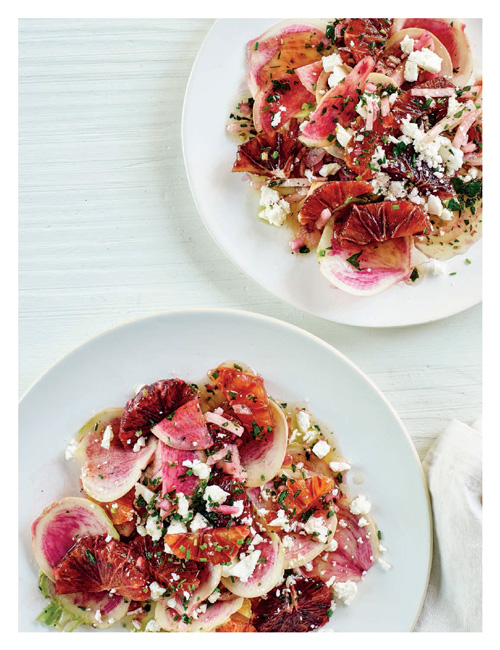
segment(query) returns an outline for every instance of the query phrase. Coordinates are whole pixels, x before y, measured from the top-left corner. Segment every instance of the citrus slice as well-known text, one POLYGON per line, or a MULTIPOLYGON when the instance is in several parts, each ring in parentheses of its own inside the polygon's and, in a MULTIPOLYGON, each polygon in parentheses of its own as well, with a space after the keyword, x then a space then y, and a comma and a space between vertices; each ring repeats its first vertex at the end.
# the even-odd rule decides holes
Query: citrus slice
POLYGON ((249 526, 239 525, 228 528, 208 528, 198 532, 169 534, 165 535, 165 541, 175 556, 184 560, 207 561, 214 565, 230 561, 240 552, 249 533, 249 526))
MULTIPOLYGON (((313 183, 306 199, 301 209, 298 217, 301 224, 305 226, 307 230, 312 231, 316 229, 316 225, 326 211, 327 220, 332 215, 334 211, 350 199, 360 196, 373 193, 373 189, 372 185, 366 182, 360 181, 332 181, 324 183, 313 183)), ((326 220, 321 227, 321 229, 325 226, 326 220)))

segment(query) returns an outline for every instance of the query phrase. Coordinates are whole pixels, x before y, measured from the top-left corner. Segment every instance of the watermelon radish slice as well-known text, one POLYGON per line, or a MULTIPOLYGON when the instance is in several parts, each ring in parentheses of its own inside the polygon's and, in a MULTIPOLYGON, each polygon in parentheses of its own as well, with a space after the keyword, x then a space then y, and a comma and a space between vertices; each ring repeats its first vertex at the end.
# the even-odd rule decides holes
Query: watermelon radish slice
POLYGON ((406 19, 395 19, 392 28, 392 33, 409 28, 417 28, 429 31, 438 38, 450 55, 452 67, 457 72, 453 72, 453 80, 457 86, 465 86, 470 79, 473 72, 473 58, 469 42, 465 32, 465 25, 460 19, 432 18, 408 18, 406 19))
POLYGON ((81 466, 81 472, 80 476, 83 489, 93 499, 100 502, 112 502, 128 493, 140 479, 142 470, 147 466, 155 451, 156 445, 156 439, 152 436, 139 451, 134 451, 129 447, 124 447, 119 439, 115 434, 110 442, 109 449, 102 446, 103 432, 107 425, 105 417, 101 417, 99 428, 95 431, 89 431, 82 439, 74 456, 81 466))
POLYGON ((254 99, 259 90, 273 79, 278 79, 287 76, 287 70, 293 70, 318 60, 321 60, 322 56, 316 49, 319 44, 325 37, 324 32, 313 25, 301 24, 279 25, 273 27, 247 44, 247 61, 249 69, 247 77, 247 83, 254 99))
POLYGON ((241 464, 247 475, 246 487, 256 487, 265 484, 277 474, 283 463, 286 453, 288 434, 288 424, 283 410, 273 401, 269 399, 269 404, 275 423, 271 432, 266 432, 265 437, 261 439, 247 439, 239 448, 241 464))
POLYGON ((313 567, 310 571, 302 568, 302 572, 310 577, 319 577, 326 582, 333 577, 337 582, 343 582, 348 580, 359 581, 363 575, 374 563, 379 554, 377 531, 372 521, 368 526, 360 527, 358 523, 360 517, 351 513, 348 507, 344 506, 337 511, 338 524, 334 538, 338 544, 337 550, 318 557, 313 561, 313 567))
POLYGON ((296 69, 295 71, 300 81, 303 85, 310 93, 315 94, 319 77, 323 70, 322 59, 296 69))
POLYGON ((282 79, 277 79, 262 88, 256 95, 253 110, 253 118, 256 131, 270 134, 284 126, 295 115, 302 109, 302 105, 315 101, 314 95, 303 86, 296 74, 291 74, 282 79))
POLYGON ((162 628, 168 632, 210 632, 224 623, 243 606, 243 598, 236 597, 229 600, 220 601, 208 606, 206 612, 198 614, 198 617, 188 624, 184 623, 176 610, 168 608, 165 600, 158 601, 155 610, 155 618, 157 622, 162 628))
POLYGON ((435 217, 436 227, 432 233, 415 239, 415 246, 429 257, 443 261, 451 258, 458 254, 464 254, 472 244, 480 239, 482 235, 482 211, 481 202, 477 203, 474 215, 469 208, 463 210, 461 214, 454 212, 451 221, 444 221, 435 217))
POLYGON ((176 605, 174 608, 181 615, 185 614, 189 616, 212 594, 219 584, 221 577, 221 566, 206 563, 200 572, 197 576, 201 583, 194 592, 190 592, 189 598, 187 602, 178 594, 175 595, 176 605))
POLYGON ((183 461, 193 461, 200 458, 200 454, 195 452, 175 449, 159 441, 161 451, 162 473, 162 494, 166 494, 174 489, 186 495, 191 496, 194 492, 199 482, 198 478, 195 474, 189 475, 185 474, 189 468, 183 465, 183 461))
POLYGON ((116 594, 100 593, 78 593, 66 595, 56 595, 53 582, 42 572, 39 579, 39 587, 42 594, 51 601, 44 609, 37 620, 49 626, 65 632, 70 632, 82 625, 92 626, 101 629, 106 629, 122 619, 128 611, 129 603, 124 598, 116 594))
POLYGON ((108 535, 119 540, 119 536, 105 512, 102 508, 86 499, 77 497, 66 497, 60 501, 49 505, 33 523, 31 528, 34 556, 42 572, 52 580, 54 580, 53 568, 71 548, 80 537, 90 535, 108 535))
POLYGON ((366 246, 350 245, 341 246, 333 236, 333 228, 330 222, 325 228, 317 249, 317 253, 321 271, 331 284, 344 291, 353 295, 366 296, 374 295, 383 291, 400 281, 408 278, 412 272, 411 257, 412 239, 408 237, 389 240, 380 244, 375 242, 366 246))
POLYGON ((238 596, 252 598, 266 594, 278 584, 282 577, 284 566, 284 549, 278 537, 275 533, 270 532, 269 535, 264 537, 264 541, 254 545, 255 550, 260 552, 260 556, 253 572, 246 582, 237 577, 223 577, 221 581, 227 589, 238 596))
POLYGON ((201 450, 206 449, 212 446, 213 441, 208 431, 200 406, 198 397, 182 405, 152 428, 151 431, 154 435, 167 445, 176 449, 183 450, 201 450))
MULTIPOLYGON (((287 534, 293 541, 293 545, 285 548, 285 569, 296 568, 306 565, 325 551, 326 544, 317 542, 311 535, 303 535, 292 532, 287 534)), ((332 533, 329 537, 329 541, 334 537, 337 526, 337 517, 333 516, 329 518, 322 518, 328 528, 332 533)))
POLYGON ((316 109, 309 117, 309 121, 303 129, 299 138, 304 144, 310 147, 325 147, 330 145, 335 138, 336 124, 340 123, 344 127, 348 126, 357 115, 355 108, 359 100, 359 93, 363 92, 368 75, 373 71, 376 62, 370 57, 366 57, 358 63, 342 82, 330 90, 323 96, 316 109))

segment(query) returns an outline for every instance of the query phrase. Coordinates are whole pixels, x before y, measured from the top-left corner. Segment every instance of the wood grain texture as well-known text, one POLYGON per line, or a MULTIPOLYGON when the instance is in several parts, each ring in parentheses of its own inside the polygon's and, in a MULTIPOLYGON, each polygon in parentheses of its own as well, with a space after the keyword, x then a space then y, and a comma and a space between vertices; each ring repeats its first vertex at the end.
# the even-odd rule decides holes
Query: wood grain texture
POLYGON ((20 393, 24 392, 35 379, 71 349, 104 330, 131 319, 171 308, 198 306, 235 307, 274 316, 307 329, 338 348, 362 368, 386 394, 404 420, 421 456, 450 419, 457 418, 470 424, 481 412, 481 311, 480 306, 446 320, 422 326, 390 330, 375 330, 335 325, 307 315, 278 301, 237 270, 206 233, 191 197, 182 160, 180 129, 183 96, 193 60, 212 21, 204 20, 100 20, 32 19, 20 21, 19 69, 20 287, 20 393))

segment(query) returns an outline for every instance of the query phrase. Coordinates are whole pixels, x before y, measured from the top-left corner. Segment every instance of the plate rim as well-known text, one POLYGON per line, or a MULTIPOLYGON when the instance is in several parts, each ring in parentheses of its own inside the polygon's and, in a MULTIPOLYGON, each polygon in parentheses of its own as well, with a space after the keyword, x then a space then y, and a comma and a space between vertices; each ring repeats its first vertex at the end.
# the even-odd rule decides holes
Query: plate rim
MULTIPOLYGON (((286 299, 254 277, 223 247, 208 224, 195 193, 192 180, 187 161, 186 148, 186 115, 189 96, 193 86, 193 78, 202 53, 213 32, 218 25, 229 19, 216 18, 204 38, 199 48, 191 68, 185 90, 181 118, 181 147, 186 175, 191 196, 199 216, 206 230, 218 247, 232 264, 250 280, 283 303, 290 305, 304 313, 312 315, 326 322, 341 324, 353 327, 364 327, 376 329, 401 328, 427 324, 450 318, 467 311, 482 303, 482 291, 480 290, 471 303, 465 307, 454 307, 449 313, 418 319, 407 323, 385 324, 371 321, 363 323, 348 322, 331 318, 324 314, 319 314, 305 308, 296 301, 286 299)), ((358 300, 363 300, 364 296, 357 296, 358 300)), ((277 24, 286 19, 278 20, 277 24)), ((482 258, 480 262, 482 269, 482 258)), ((477 244, 481 243, 480 239, 477 244)))
MULTIPOLYGON (((309 339, 350 366, 353 371, 358 373, 361 377, 375 392, 377 396, 386 406, 396 421, 407 442, 416 463, 425 494, 429 527, 429 543, 427 567, 427 573, 421 599, 409 632, 413 631, 418 620, 427 594, 433 560, 434 540, 434 527, 432 506, 426 477, 423 468, 422 462, 419 457, 412 439, 403 421, 389 400, 382 391, 366 373, 348 357, 334 346, 305 329, 283 320, 256 312, 233 308, 199 307, 187 307, 160 311, 140 317, 128 320, 106 329, 85 340, 60 357, 28 387, 19 400, 17 409, 21 410, 23 403, 37 386, 45 380, 57 366, 67 361, 83 348, 96 340, 143 321, 154 320, 166 317, 182 316, 189 317, 198 316, 204 314, 230 315, 271 324, 286 329, 309 339)), ((18 446, 22 440, 18 435, 18 446)))

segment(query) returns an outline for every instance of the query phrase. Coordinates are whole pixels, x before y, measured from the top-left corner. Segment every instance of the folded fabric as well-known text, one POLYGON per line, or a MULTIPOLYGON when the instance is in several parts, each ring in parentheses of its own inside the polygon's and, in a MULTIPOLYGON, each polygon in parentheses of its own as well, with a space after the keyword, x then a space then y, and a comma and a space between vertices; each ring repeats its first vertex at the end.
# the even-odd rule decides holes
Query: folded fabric
POLYGON ((439 437, 425 458, 423 465, 427 478, 432 503, 434 526, 434 543, 433 560, 428 591, 415 631, 420 632, 479 632, 482 628, 482 494, 481 425, 480 420, 471 427, 453 420, 439 437))

